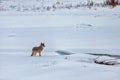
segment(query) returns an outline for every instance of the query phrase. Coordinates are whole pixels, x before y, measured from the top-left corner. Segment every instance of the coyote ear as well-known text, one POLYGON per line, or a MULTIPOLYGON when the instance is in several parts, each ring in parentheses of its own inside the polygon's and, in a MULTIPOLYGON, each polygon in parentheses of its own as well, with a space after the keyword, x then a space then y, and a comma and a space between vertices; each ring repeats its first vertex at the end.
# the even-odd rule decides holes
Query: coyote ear
POLYGON ((45 44, 43 43, 41 42, 41 44, 45 44))

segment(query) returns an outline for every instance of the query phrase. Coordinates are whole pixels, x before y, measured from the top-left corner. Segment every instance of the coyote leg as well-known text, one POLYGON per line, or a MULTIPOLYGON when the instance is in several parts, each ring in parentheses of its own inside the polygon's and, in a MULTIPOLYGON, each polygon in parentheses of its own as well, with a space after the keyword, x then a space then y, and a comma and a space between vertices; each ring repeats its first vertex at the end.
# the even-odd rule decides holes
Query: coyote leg
POLYGON ((41 52, 39 52, 39 56, 41 56, 41 52))
POLYGON ((33 50, 31 56, 35 55, 34 54, 34 51, 33 50))

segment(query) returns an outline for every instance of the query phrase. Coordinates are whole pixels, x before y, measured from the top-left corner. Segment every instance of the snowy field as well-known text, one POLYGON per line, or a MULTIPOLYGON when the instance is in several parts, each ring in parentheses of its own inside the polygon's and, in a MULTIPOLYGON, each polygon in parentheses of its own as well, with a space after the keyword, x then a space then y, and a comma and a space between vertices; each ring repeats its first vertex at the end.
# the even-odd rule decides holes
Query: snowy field
POLYGON ((90 8, 92 9, 81 7, 83 8, 75 9, 59 9, 54 11, 32 12, 13 12, 15 11, 0 12, 0 68, 0 80, 120 80, 120 57, 100 56, 90 55, 90 53, 99 54, 105 54, 116 55, 120 56, 120 6, 113 8, 106 7, 102 8, 96 7, 90 8), (39 46, 40 42, 44 42, 46 46, 43 51, 41 57, 38 56, 30 57, 32 49, 35 46, 39 46), (119 63, 115 65, 108 65, 98 64, 94 63, 94 61, 97 57, 100 60, 106 60, 111 61, 119 63))

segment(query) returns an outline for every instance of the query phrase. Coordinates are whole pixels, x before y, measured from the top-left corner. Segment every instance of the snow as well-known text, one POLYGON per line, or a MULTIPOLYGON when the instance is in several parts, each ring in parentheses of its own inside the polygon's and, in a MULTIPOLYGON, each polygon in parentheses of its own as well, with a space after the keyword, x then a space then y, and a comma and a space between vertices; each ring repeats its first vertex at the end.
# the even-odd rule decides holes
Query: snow
MULTIPOLYGON (((6 11, 0 12, 0 68, 0 80, 56 80, 120 80, 119 73, 120 75, 120 64, 116 65, 106 65, 98 64, 94 63, 94 58, 95 60, 98 56, 94 56, 87 53, 103 54, 120 55, 120 30, 119 26, 120 18, 119 12, 120 14, 120 7, 118 6, 114 8, 104 7, 96 7, 90 8, 92 9, 82 7, 77 9, 58 9, 54 11, 53 10, 49 11, 37 12, 26 12, 6 11), (34 46, 39 46, 40 42, 45 42, 46 47, 44 49, 41 57, 37 56, 31 57, 31 51, 34 46), (63 53, 67 53, 67 55, 65 54, 63 53)), ((105 56, 99 56, 98 60, 113 60, 119 63, 120 63, 120 59, 118 57, 118 59, 113 57, 105 56)), ((97 1, 101 1, 103 0, 99 0, 97 1)))
POLYGON ((58 80, 62 79, 64 80, 68 79, 73 80, 73 79, 77 80, 81 79, 88 80, 90 79, 97 80, 95 79, 99 80, 103 79, 103 80, 107 79, 112 80, 119 80, 119 66, 113 66, 99 65, 92 62, 92 57, 94 57, 95 56, 90 56, 83 54, 77 54, 69 56, 66 56, 54 55, 54 54, 50 56, 48 52, 41 57, 31 57, 25 54, 25 52, 16 52, 16 54, 9 54, 7 53, 1 54, 0 58, 2 62, 1 63, 1 80, 14 80, 18 79, 19 80, 37 80, 42 79, 46 80, 51 79, 49 80, 54 80, 58 79, 58 80), (65 58, 67 57, 67 59, 65 58), (108 76, 109 75, 111 76, 108 76))

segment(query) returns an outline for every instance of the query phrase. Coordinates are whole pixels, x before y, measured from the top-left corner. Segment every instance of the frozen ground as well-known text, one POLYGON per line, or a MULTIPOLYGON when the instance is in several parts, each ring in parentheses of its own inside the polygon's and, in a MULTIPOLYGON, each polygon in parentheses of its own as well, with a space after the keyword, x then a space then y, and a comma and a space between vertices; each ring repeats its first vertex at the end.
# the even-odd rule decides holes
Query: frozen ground
MULTIPOLYGON (((0 71, 0 80, 56 80, 120 80, 120 65, 108 66, 110 65, 103 65, 97 64, 93 61, 97 56, 86 54, 87 53, 96 53, 116 55, 120 55, 120 42, 119 44, 120 38, 120 23, 119 25, 120 19, 120 7, 117 7, 112 9, 108 8, 91 8, 93 9, 84 8, 69 10, 67 9, 63 10, 49 11, 40 13, 38 12, 26 12, 28 13, 20 12, 1 12, 0 15, 0 71), (31 50, 34 46, 38 46, 41 42, 45 42, 46 46, 42 53, 44 54, 40 57, 36 56, 37 57, 31 57, 31 50), (56 52, 57 50, 62 51, 66 51, 74 54, 68 55, 62 55, 56 52)), ((112 57, 104 56, 103 56, 98 59, 105 60, 113 60, 119 62, 120 62, 120 59, 117 59, 112 57)))

